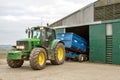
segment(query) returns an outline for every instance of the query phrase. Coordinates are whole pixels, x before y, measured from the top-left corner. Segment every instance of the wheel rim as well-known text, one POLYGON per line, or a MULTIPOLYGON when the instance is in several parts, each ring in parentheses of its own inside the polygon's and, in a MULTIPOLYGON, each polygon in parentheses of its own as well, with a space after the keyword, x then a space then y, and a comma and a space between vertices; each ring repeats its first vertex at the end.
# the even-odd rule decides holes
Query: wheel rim
POLYGON ((45 56, 43 52, 42 51, 39 55, 38 60, 39 65, 43 65, 45 60, 45 56))
POLYGON ((84 59, 83 55, 81 58, 82 62, 84 59))
POLYGON ((59 48, 58 51, 58 59, 59 61, 63 59, 63 56, 64 52, 62 48, 59 48))

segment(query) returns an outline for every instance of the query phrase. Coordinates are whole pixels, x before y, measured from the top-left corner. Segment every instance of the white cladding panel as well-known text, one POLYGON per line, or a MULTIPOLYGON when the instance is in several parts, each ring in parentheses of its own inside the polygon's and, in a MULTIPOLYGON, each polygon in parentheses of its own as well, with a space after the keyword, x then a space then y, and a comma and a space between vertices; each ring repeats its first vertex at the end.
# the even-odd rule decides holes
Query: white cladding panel
POLYGON ((92 4, 88 6, 70 15, 64 18, 63 17, 62 24, 64 26, 68 26, 80 24, 90 23, 94 21, 94 4, 92 4))

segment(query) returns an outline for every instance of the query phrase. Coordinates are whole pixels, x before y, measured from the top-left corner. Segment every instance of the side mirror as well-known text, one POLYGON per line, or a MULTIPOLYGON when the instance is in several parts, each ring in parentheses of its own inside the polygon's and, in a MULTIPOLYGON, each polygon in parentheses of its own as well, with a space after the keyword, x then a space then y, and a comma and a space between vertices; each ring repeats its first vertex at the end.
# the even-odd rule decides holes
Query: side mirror
POLYGON ((28 33, 28 29, 26 29, 25 31, 26 35, 28 33))
POLYGON ((16 46, 12 46, 12 48, 16 48, 16 46))
POLYGON ((28 27, 29 28, 25 30, 25 33, 28 34, 28 38, 30 38, 31 29, 28 27))

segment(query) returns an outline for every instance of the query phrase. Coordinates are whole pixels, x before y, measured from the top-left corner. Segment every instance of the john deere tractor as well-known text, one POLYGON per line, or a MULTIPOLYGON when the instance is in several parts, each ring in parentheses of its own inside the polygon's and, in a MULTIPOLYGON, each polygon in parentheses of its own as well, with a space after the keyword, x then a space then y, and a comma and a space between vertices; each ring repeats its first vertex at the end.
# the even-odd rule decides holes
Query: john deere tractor
POLYGON ((31 29, 27 29, 26 32, 28 33, 28 37, 27 39, 23 39, 16 41, 16 46, 14 46, 14 49, 8 52, 7 58, 7 62, 10 67, 13 68, 18 68, 22 66, 25 60, 29 60, 31 68, 35 70, 39 70, 43 69, 46 65, 46 60, 50 60, 52 64, 59 65, 64 63, 65 57, 65 52, 64 43, 61 41, 57 39, 56 40, 55 30, 47 27, 39 26, 37 27, 32 27, 31 29))

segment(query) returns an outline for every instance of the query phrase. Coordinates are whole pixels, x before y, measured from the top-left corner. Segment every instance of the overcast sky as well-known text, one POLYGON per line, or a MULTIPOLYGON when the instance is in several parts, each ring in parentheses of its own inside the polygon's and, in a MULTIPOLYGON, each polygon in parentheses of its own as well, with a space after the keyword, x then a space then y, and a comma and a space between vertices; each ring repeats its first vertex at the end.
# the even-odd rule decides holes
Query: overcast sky
POLYGON ((6 44, 15 45, 15 41, 19 39, 25 38, 28 36, 25 34, 25 30, 26 28, 41 25, 46 25, 46 23, 48 23, 50 24, 60 19, 85 6, 97 0, 0 0, 0 39, 0 45, 6 44))

